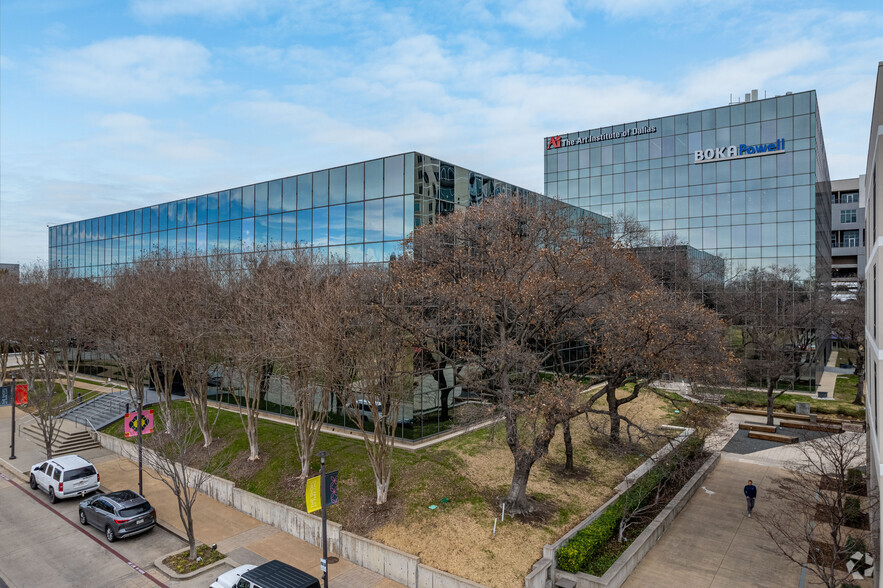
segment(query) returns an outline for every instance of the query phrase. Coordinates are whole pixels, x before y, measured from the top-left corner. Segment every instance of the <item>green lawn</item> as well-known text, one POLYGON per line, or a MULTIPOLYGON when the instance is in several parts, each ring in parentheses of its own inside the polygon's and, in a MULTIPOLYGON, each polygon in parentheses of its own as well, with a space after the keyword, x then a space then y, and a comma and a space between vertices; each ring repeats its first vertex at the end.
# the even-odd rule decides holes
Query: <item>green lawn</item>
POLYGON ((858 380, 858 376, 851 374, 842 374, 837 377, 835 386, 834 395, 836 399, 847 402, 851 402, 855 399, 858 380))
MULTIPOLYGON (((835 415, 863 420, 865 416, 865 407, 851 404, 854 395, 847 400, 840 400, 835 393, 836 400, 819 400, 807 396, 784 393, 774 401, 774 409, 794 412, 796 402, 808 402, 813 413, 835 415)), ((766 393, 758 391, 725 389, 709 390, 710 391, 724 394, 724 403, 745 407, 766 408, 766 393)))

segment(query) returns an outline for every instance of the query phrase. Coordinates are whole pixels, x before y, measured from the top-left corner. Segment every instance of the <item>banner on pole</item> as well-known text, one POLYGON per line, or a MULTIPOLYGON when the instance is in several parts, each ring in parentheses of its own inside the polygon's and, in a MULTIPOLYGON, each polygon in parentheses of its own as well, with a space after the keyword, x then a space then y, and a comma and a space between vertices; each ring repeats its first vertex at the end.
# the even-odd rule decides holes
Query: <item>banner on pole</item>
POLYGON ((15 395, 15 401, 17 405, 27 404, 28 400, 28 386, 26 382, 21 384, 16 384, 15 395))
POLYGON ((321 476, 316 476, 307 480, 306 489, 306 500, 307 512, 310 513, 321 510, 321 476))
POLYGON ((338 471, 336 470, 332 472, 326 473, 325 496, 325 502, 326 506, 330 506, 339 502, 337 490, 338 471))
POLYGON ((0 386, 0 406, 10 406, 12 401, 12 395, 11 386, 0 386))
POLYGON ((137 412, 131 412, 126 414, 124 421, 125 425, 124 434, 127 438, 137 435, 140 428, 142 434, 148 434, 154 432, 154 410, 141 410, 141 423, 138 422, 137 412))

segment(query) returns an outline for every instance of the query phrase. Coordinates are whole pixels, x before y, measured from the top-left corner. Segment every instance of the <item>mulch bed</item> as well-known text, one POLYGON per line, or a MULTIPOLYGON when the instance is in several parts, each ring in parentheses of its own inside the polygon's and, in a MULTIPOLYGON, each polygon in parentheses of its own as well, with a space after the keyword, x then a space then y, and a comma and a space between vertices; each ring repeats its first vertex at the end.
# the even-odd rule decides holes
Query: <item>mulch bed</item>
POLYGON ((180 574, 186 574, 197 570, 225 558, 225 555, 216 550, 212 550, 208 545, 199 545, 197 548, 197 557, 203 559, 199 562, 189 559, 189 548, 183 552, 173 555, 167 557, 163 560, 163 564, 180 574))

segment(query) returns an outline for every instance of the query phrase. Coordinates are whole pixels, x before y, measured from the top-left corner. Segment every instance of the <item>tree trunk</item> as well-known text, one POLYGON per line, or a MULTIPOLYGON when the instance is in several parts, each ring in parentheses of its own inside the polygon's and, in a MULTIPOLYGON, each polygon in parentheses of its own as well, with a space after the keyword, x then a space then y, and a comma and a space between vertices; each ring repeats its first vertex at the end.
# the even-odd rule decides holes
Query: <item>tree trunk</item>
POLYGON ((533 459, 516 456, 513 477, 507 497, 505 502, 507 510, 513 514, 530 513, 532 509, 526 494, 527 485, 533 463, 533 459))
POLYGON ((858 405, 864 405, 864 396, 863 392, 864 380, 863 374, 859 374, 857 381, 857 386, 855 399, 853 400, 853 404, 858 405))
POLYGON ((389 483, 388 479, 384 481, 379 477, 375 474, 376 496, 376 504, 379 505, 385 504, 388 498, 389 483))
POLYGON ((451 389, 448 386, 446 377, 444 371, 446 366, 446 362, 440 362, 440 367, 436 371, 437 374, 435 379, 437 380, 439 386, 441 410, 440 421, 446 421, 450 419, 448 397, 451 389))
POLYGON ((606 394, 610 419, 610 430, 609 439, 612 444, 619 445, 621 440, 620 441, 621 418, 618 412, 618 405, 616 395, 616 386, 611 386, 608 384, 609 389, 606 394))
POLYGON ((573 460, 573 448, 570 427, 570 419, 564 421, 563 426, 563 435, 565 446, 565 462, 564 471, 573 471, 574 467, 573 460))
POLYGON ((257 432, 257 416, 253 417, 249 413, 247 420, 247 437, 249 442, 250 454, 249 461, 254 461, 259 459, 257 432))
POLYGON ((775 387, 777 383, 777 379, 770 378, 767 390, 767 425, 774 426, 774 419, 773 415, 774 405, 774 393, 775 387))

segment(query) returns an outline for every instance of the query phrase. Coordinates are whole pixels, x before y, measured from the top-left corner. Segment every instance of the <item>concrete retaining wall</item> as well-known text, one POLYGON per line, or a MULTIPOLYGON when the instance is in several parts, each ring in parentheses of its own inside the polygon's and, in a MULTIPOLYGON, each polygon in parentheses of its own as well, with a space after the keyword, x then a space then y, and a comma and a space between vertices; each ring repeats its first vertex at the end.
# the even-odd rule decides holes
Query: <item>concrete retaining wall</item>
MULTIPOLYGON (((484 588, 478 584, 421 564, 418 557, 371 540, 343 531, 340 524, 327 521, 328 548, 330 552, 392 580, 413 588, 484 588)), ((322 531, 321 518, 294 508, 237 488, 233 482, 211 475, 201 490, 207 495, 250 516, 315 546, 321 546, 322 531)), ((103 433, 97 432, 97 439, 104 448, 137 462, 137 445, 103 433)), ((145 455, 151 450, 144 448, 145 455)))
POLYGON ((419 563, 418 568, 418 579, 417 588, 485 588, 481 585, 467 580, 419 563))
POLYGON ((419 557, 404 552, 345 531, 340 531, 340 556, 345 559, 407 586, 417 586, 419 557))
POLYGON ((615 487, 616 492, 611 498, 585 519, 551 545, 545 545, 543 549, 543 557, 534 564, 534 569, 525 577, 525 588, 542 588, 550 583, 556 574, 567 574, 563 572, 559 572, 556 567, 556 554, 558 549, 573 537, 577 533, 595 520, 645 473, 684 441, 694 434, 694 429, 684 427, 682 433, 627 475, 623 481, 615 487))
POLYGON ((658 515, 607 571, 602 578, 584 573, 573 574, 559 570, 554 571, 555 579, 568 579, 576 582, 576 588, 617 588, 621 587, 643 558, 661 538, 665 531, 717 464, 721 454, 715 453, 703 465, 658 515))

